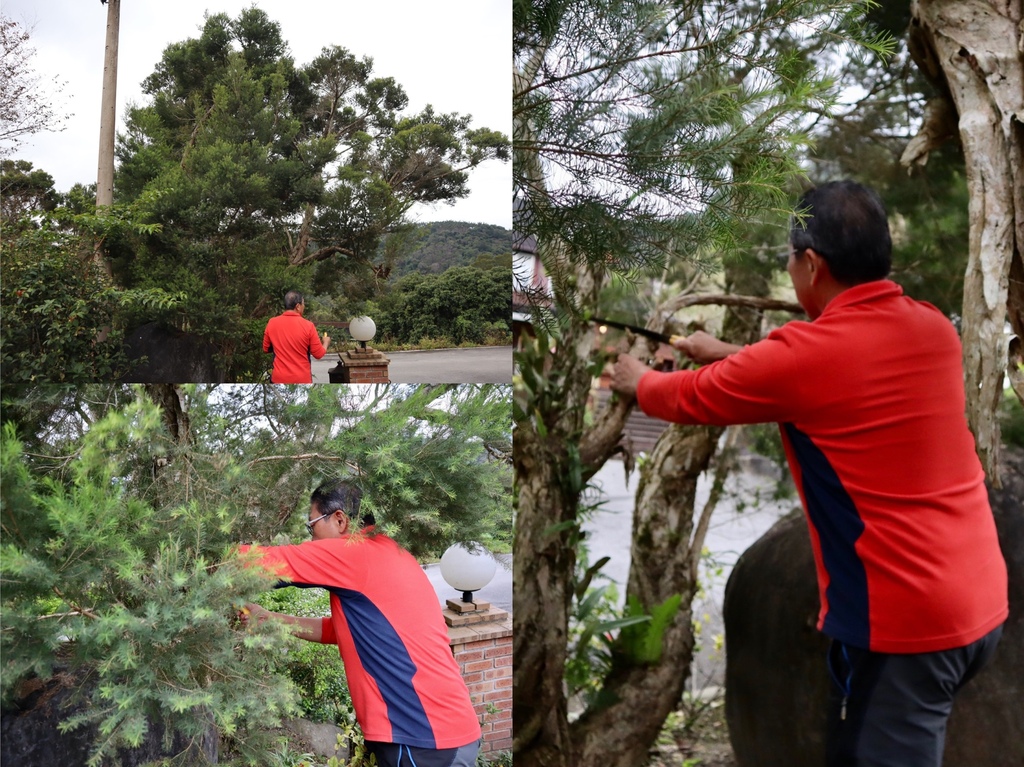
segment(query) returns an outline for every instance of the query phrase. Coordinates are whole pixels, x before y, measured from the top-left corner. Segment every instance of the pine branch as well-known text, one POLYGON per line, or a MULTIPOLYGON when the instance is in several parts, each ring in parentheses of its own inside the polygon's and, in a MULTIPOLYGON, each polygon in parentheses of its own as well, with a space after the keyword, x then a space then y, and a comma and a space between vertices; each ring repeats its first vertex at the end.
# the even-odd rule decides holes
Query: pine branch
POLYGON ((278 460, 307 460, 318 459, 332 461, 340 461, 344 462, 352 469, 358 471, 359 469, 358 465, 354 464, 339 456, 335 456, 318 453, 305 453, 293 455, 283 455, 265 456, 251 460, 248 464, 249 467, 259 463, 278 460))

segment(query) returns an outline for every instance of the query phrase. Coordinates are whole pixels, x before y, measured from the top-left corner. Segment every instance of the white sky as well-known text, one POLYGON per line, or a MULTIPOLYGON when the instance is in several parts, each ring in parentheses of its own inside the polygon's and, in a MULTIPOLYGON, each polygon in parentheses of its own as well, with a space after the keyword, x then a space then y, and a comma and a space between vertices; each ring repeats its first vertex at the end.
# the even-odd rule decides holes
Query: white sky
MULTIPOLYGON (((358 57, 373 58, 373 76, 393 76, 409 96, 408 112, 416 113, 429 103, 438 111, 473 115, 473 127, 487 127, 511 135, 511 3, 507 0, 359 0, 176 0, 172 2, 121 0, 117 101, 118 131, 122 131, 126 105, 146 103, 140 83, 153 72, 167 44, 199 36, 206 10, 236 18, 241 10, 255 4, 279 25, 297 66, 307 64, 327 45, 340 45, 358 57)), ((77 182, 87 184, 96 182, 100 106, 107 9, 99 0, 2 0, 2 13, 30 31, 35 70, 44 82, 67 82, 60 94, 51 101, 58 113, 72 113, 64 132, 29 135, 14 155, 51 174, 59 191, 66 191, 77 182)), ((470 195, 454 205, 417 206, 411 215, 419 221, 452 220, 489 223, 511 228, 511 164, 489 160, 470 174, 470 195)))

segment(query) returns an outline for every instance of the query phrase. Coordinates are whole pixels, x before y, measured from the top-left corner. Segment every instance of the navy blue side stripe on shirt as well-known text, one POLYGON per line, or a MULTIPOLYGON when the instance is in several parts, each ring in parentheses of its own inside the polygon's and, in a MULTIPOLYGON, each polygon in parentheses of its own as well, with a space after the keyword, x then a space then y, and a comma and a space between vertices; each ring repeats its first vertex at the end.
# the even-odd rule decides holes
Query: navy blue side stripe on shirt
POLYGON ((425 711, 413 685, 413 678, 417 669, 400 637, 378 608, 364 595, 356 591, 332 587, 327 590, 339 597, 361 664, 366 671, 374 680, 386 704, 394 742, 425 748, 436 748, 434 735, 425 711))
POLYGON ((870 649, 869 599, 865 568, 854 547, 865 526, 853 502, 828 459, 809 437, 789 422, 782 426, 790 441, 801 470, 803 490, 808 516, 818 535, 823 563, 829 578, 826 594, 828 608, 822 628, 824 634, 859 648, 870 649))

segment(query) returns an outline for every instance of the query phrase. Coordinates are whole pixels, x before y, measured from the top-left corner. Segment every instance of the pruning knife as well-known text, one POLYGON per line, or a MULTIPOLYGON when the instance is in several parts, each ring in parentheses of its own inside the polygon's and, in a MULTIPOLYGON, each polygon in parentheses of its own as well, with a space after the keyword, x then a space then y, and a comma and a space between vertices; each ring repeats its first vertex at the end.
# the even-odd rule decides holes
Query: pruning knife
POLYGON ((599 325, 605 325, 616 328, 626 330, 653 340, 672 345, 677 341, 682 340, 686 336, 674 335, 669 335, 650 330, 646 328, 616 321, 593 317, 590 321, 599 325))

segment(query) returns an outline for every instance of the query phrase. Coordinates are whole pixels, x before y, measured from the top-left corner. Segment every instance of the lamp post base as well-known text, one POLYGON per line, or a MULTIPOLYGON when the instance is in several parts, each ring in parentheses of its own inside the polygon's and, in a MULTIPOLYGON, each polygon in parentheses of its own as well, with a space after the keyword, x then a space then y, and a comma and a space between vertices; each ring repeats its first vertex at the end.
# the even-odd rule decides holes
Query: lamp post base
POLYGON ((329 371, 330 383, 390 383, 388 368, 390 360, 380 352, 371 348, 357 349, 339 353, 340 364, 329 371))

